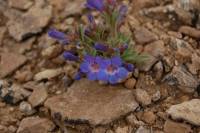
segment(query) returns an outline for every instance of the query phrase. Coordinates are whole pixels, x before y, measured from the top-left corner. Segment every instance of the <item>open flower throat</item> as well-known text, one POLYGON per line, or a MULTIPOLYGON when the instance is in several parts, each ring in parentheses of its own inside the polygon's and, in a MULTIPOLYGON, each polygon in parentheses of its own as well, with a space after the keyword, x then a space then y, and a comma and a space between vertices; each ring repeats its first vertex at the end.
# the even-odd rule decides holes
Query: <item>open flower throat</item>
POLYGON ((94 80, 106 82, 111 84, 115 84, 119 83, 128 77, 129 73, 134 71, 134 64, 146 57, 140 54, 136 53, 130 43, 131 38, 127 35, 120 32, 120 29, 124 22, 128 8, 125 4, 119 3, 115 0, 86 0, 85 6, 89 12, 87 15, 88 21, 88 25, 85 26, 81 25, 74 28, 74 30, 66 34, 63 32, 58 31, 54 29, 50 29, 48 33, 50 37, 54 38, 62 44, 70 46, 72 49, 64 52, 63 55, 64 58, 69 61, 75 61, 81 64, 75 78, 77 80, 83 78, 81 77, 86 77, 90 80, 94 80), (100 12, 98 13, 101 15, 96 18, 90 13, 94 11, 100 12), (97 18, 101 21, 96 21, 97 18), (100 16, 103 19, 99 19, 100 16))

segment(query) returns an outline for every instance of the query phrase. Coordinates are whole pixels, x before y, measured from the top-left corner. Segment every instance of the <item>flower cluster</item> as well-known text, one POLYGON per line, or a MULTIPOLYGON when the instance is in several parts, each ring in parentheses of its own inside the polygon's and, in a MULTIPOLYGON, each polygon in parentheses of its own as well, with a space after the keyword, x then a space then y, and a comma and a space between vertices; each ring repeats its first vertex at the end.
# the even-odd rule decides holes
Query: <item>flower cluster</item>
POLYGON ((75 28, 74 32, 65 34, 65 33, 52 29, 48 32, 49 36, 59 41, 64 45, 73 45, 73 49, 68 51, 64 51, 63 55, 66 60, 80 62, 80 67, 74 79, 79 79, 85 76, 90 80, 96 80, 106 82, 112 84, 119 83, 127 78, 128 78, 129 74, 134 71, 134 64, 142 61, 146 57, 135 52, 133 48, 130 44, 130 38, 119 31, 124 22, 125 17, 128 10, 127 6, 123 4, 119 3, 115 0, 87 0, 85 6, 89 9, 89 13, 87 15, 89 25, 85 26, 80 25, 80 26, 75 28), (97 11, 103 19, 97 22, 95 17, 92 15, 92 11, 97 11))

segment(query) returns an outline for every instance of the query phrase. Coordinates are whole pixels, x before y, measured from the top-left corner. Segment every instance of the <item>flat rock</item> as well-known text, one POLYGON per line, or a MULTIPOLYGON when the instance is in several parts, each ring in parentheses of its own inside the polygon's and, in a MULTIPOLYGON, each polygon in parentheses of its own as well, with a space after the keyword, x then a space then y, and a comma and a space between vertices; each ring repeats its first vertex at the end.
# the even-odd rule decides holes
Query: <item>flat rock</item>
POLYGON ((27 60, 27 58, 26 57, 22 55, 9 52, 10 53, 0 53, 0 78, 2 78, 12 73, 13 72, 19 67, 24 64, 27 60))
POLYGON ((135 96, 137 101, 144 106, 146 106, 150 104, 151 104, 151 98, 149 94, 143 89, 136 89, 135 92, 135 96))
POLYGON ((146 44, 157 40, 158 38, 156 35, 147 29, 143 27, 139 27, 141 28, 136 28, 136 30, 134 32, 135 38, 137 43, 142 44, 146 44))
POLYGON ((35 34, 40 33, 44 27, 48 24, 51 18, 52 14, 52 8, 51 6, 47 6, 39 4, 36 4, 36 5, 32 7, 25 13, 19 16, 18 18, 9 20, 7 24, 9 33, 12 37, 18 41, 20 41, 35 34))
POLYGON ((48 94, 46 88, 36 88, 38 89, 34 89, 33 93, 31 95, 28 99, 29 102, 31 103, 32 107, 35 107, 40 105, 44 103, 48 96, 48 94))
POLYGON ((200 30, 196 29, 192 27, 186 26, 182 26, 179 28, 179 32, 180 32, 191 37, 198 39, 200 39, 200 30))
POLYGON ((24 118, 21 122, 17 131, 17 133, 48 133, 54 129, 55 127, 55 126, 52 121, 49 120, 49 119, 37 117, 26 117, 28 118, 24 118))
POLYGON ((9 6, 14 8, 22 10, 26 10, 32 6, 33 5, 33 1, 31 0, 9 0, 8 3, 9 1, 9 6))
POLYGON ((69 87, 67 92, 61 95, 55 96, 46 100, 45 105, 46 107, 50 108, 52 114, 59 113, 61 114, 63 120, 68 123, 72 122, 76 123, 77 122, 88 123, 92 125, 102 125, 107 124, 119 118, 133 111, 138 107, 138 103, 136 102, 134 97, 132 93, 132 91, 126 89, 121 86, 106 86, 100 85, 93 81, 88 81, 87 79, 83 79, 79 81, 76 81, 70 88, 69 87))
POLYGON ((167 120, 164 125, 164 132, 167 133, 191 133, 192 131, 191 126, 186 124, 179 123, 168 120, 167 120))
POLYGON ((183 103, 171 106, 167 111, 168 114, 171 115, 172 119, 179 120, 179 119, 184 120, 190 123, 195 125, 200 126, 200 99, 195 99, 185 102, 183 102, 183 103))
POLYGON ((60 68, 57 69, 47 69, 38 73, 34 76, 34 80, 39 81, 45 79, 51 79, 58 76, 59 75, 64 71, 60 68))
POLYGON ((166 81, 169 85, 173 85, 178 87, 181 90, 187 93, 191 93, 194 92, 199 84, 198 80, 190 73, 182 66, 175 66, 172 71, 172 72, 167 75, 164 77, 164 81, 166 81))

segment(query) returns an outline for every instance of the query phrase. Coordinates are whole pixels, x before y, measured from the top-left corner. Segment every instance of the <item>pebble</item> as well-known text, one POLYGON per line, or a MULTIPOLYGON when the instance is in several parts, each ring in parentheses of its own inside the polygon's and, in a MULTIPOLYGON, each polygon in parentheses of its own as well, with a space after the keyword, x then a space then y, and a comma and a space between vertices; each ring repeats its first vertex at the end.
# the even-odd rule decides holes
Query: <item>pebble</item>
POLYGON ((148 129, 142 126, 140 126, 135 133, 150 133, 152 132, 148 129))
POLYGON ((22 101, 19 106, 20 111, 24 113, 26 115, 32 115, 37 111, 33 109, 31 105, 32 104, 27 103, 29 102, 23 101, 22 101))
POLYGON ((59 68, 55 69, 46 69, 38 73, 34 76, 34 80, 38 81, 42 80, 47 79, 49 80, 58 76, 63 72, 62 68, 59 68))
POLYGON ((135 96, 137 101, 144 106, 146 106, 150 104, 151 104, 151 98, 149 94, 144 90, 142 89, 136 89, 135 92, 135 96))
POLYGON ((27 60, 28 59, 24 56, 20 54, 18 54, 11 52, 7 52, 9 53, 0 53, 0 59, 1 57, 0 64, 0 78, 6 77, 8 75, 12 73, 18 68, 24 64, 25 64, 25 63, 27 60), (16 63, 13 63, 14 62, 16 63))
POLYGON ((43 104, 47 98, 48 96, 48 94, 46 88, 37 88, 39 89, 34 89, 33 93, 31 95, 28 99, 28 100, 32 106, 33 108, 43 104))
POLYGON ((46 27, 50 20, 52 16, 52 7, 48 5, 45 5, 41 4, 43 0, 39 1, 37 1, 35 5, 30 8, 27 12, 16 17, 14 17, 7 22, 8 29, 9 33, 15 40, 20 41, 39 33, 42 32, 43 28, 46 27))
POLYGON ((179 28, 179 32, 181 32, 181 33, 189 36, 197 39, 200 39, 200 30, 196 29, 192 27, 186 26, 182 26, 179 28))
POLYGON ((192 100, 184 102, 180 104, 174 105, 171 106, 167 111, 168 114, 171 115, 172 119, 176 120, 180 120, 181 119, 186 121, 190 123, 195 125, 200 126, 200 99, 192 99, 192 100))
POLYGON ((164 125, 164 132, 167 133, 191 133, 192 131, 191 126, 186 124, 174 122, 170 120, 167 120, 164 125))
POLYGON ((33 1, 29 0, 9 0, 8 3, 9 1, 9 6, 14 8, 22 10, 26 10, 30 8, 33 4, 33 1))
POLYGON ((143 121, 149 124, 153 124, 156 120, 156 116, 153 112, 149 111, 147 111, 143 113, 142 118, 143 121))
POLYGON ((125 87, 129 89, 134 89, 134 88, 136 84, 136 79, 132 78, 128 79, 125 83, 125 87))
POLYGON ((58 44, 59 45, 53 45, 47 48, 42 51, 42 56, 48 58, 53 58, 58 56, 62 51, 62 46, 58 44))
POLYGON ((157 40, 158 38, 156 35, 147 29, 143 27, 138 27, 140 28, 136 28, 136 30, 134 32, 135 38, 137 43, 142 44, 146 44, 157 40))

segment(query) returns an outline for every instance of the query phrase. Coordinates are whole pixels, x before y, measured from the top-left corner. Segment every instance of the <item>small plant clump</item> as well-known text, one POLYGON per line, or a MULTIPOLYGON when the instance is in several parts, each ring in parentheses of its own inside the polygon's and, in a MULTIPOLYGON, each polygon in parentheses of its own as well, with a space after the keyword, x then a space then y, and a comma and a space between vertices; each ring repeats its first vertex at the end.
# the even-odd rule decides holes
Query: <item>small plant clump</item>
POLYGON ((58 31, 54 29, 50 29, 48 33, 50 37, 51 37, 59 41, 64 45, 73 45, 71 50, 63 52, 63 55, 66 60, 79 62, 80 64, 79 70, 74 78, 78 80, 85 76, 90 80, 96 81, 94 80, 100 81, 111 84, 115 84, 120 83, 129 77, 130 73, 133 72, 135 67, 134 64, 142 62, 146 59, 146 55, 138 54, 130 43, 130 37, 120 32, 120 29, 124 22, 125 17, 128 9, 126 5, 118 3, 116 0, 87 0, 85 5, 90 11, 87 16, 90 25, 85 26, 81 25, 77 28, 75 28, 74 32, 66 34, 62 32, 58 31), (102 19, 97 23, 94 17, 91 13, 94 10, 98 11, 102 19))

